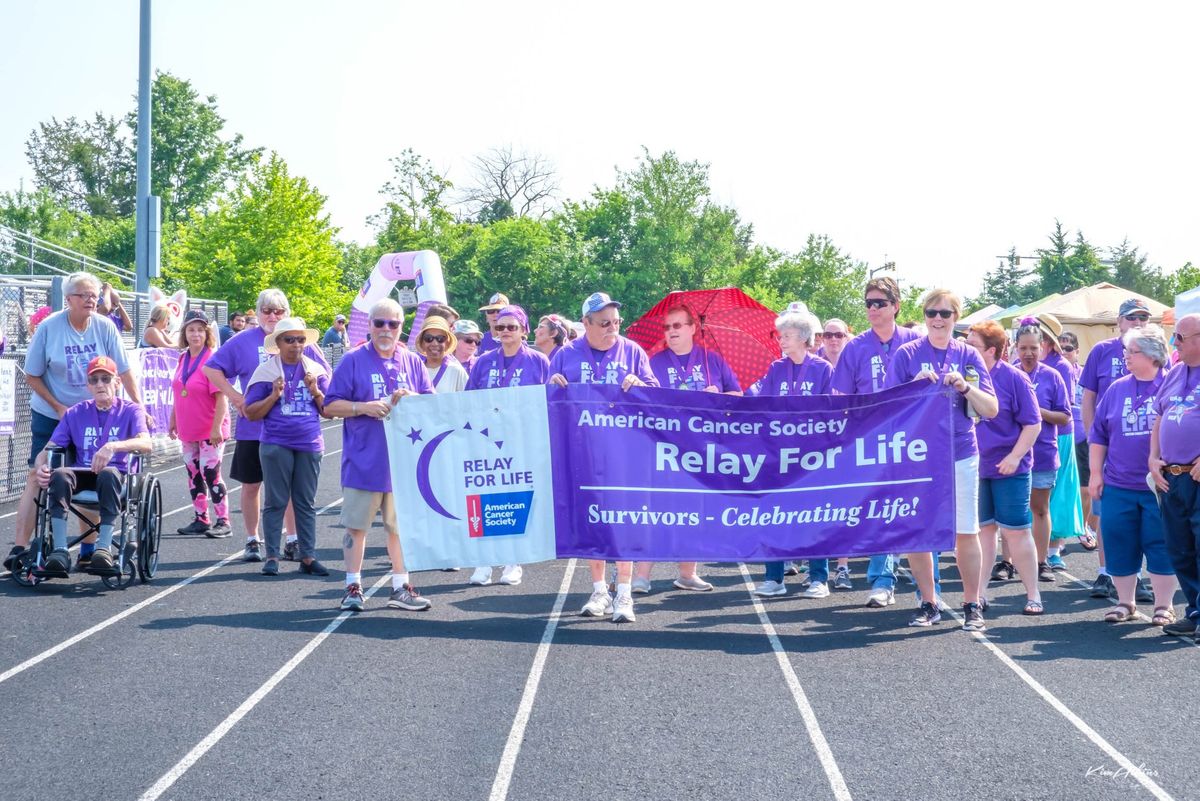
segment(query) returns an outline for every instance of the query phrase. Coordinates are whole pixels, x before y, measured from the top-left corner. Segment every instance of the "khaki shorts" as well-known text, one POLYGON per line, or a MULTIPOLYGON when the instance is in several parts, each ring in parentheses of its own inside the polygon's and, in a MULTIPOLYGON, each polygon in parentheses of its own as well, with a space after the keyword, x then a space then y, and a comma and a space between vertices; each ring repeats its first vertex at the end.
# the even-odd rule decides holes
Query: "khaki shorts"
POLYGON ((369 530, 378 511, 382 511, 384 529, 389 535, 398 533, 393 497, 393 493, 375 492, 344 487, 340 519, 341 524, 348 529, 364 531, 369 530))

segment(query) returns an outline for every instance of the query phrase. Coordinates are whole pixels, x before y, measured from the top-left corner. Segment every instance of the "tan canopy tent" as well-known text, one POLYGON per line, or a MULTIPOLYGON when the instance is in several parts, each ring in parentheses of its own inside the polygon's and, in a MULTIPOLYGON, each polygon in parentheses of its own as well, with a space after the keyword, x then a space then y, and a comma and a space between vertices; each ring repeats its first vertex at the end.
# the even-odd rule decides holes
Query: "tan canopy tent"
MULTIPOLYGON (((1163 314, 1170 308, 1144 295, 1104 282, 1080 289, 1061 295, 1053 295, 997 319, 1004 325, 1010 328, 1018 317, 1034 316, 1040 313, 1052 313, 1062 324, 1064 330, 1074 332, 1080 341, 1081 360, 1085 360, 1087 354, 1097 343, 1117 335, 1117 312, 1122 302, 1130 298, 1139 298, 1146 303, 1151 313, 1151 322, 1163 324, 1163 314)), ((1168 337, 1173 332, 1168 330, 1168 337)))

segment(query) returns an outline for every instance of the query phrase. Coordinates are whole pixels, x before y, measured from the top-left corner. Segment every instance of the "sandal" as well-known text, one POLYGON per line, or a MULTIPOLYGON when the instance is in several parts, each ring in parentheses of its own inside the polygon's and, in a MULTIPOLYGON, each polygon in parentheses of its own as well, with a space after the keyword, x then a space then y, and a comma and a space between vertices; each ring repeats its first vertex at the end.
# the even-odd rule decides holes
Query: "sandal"
POLYGON ((1130 620, 1136 613, 1136 608, 1133 604, 1119 603, 1107 612, 1104 617, 1105 622, 1112 623, 1118 623, 1130 620))
POLYGON ((1176 616, 1172 607, 1155 607, 1151 621, 1151 625, 1161 627, 1176 622, 1176 616))
POLYGON ((1096 551, 1098 544, 1095 534, 1090 530, 1086 530, 1085 532, 1077 537, 1079 543, 1086 551, 1096 551))
POLYGON ((1042 602, 1038 600, 1028 600, 1024 607, 1022 614, 1032 616, 1041 616, 1044 612, 1044 608, 1042 602))

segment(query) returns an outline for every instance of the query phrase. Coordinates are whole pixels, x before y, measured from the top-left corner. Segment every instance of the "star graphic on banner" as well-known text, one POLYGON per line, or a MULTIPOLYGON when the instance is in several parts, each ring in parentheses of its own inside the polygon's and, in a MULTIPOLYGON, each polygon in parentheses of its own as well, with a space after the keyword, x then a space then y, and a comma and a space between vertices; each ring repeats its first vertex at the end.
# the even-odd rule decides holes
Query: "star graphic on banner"
POLYGON ((464 425, 463 430, 472 430, 471 424, 468 422, 464 425))
POLYGON ((406 436, 411 440, 414 445, 419 441, 423 440, 422 439, 421 431, 414 428, 410 428, 410 433, 406 436))

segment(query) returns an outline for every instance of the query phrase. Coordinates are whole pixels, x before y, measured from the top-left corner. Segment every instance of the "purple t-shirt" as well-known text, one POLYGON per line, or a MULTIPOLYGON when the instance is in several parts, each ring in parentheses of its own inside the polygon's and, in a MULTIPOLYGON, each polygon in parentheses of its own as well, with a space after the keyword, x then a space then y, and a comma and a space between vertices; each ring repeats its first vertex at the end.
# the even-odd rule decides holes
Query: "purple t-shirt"
POLYGON ((595 351, 584 336, 564 346, 554 357, 550 366, 550 375, 562 374, 569 383, 592 383, 621 385, 628 375, 632 374, 649 386, 660 386, 649 365, 649 360, 641 346, 622 336, 618 336, 615 344, 606 351, 595 351))
POLYGON ((550 376, 550 361, 545 355, 523 343, 517 353, 510 358, 505 356, 502 348, 495 349, 477 358, 471 370, 466 390, 545 384, 550 376))
POLYGON ((1080 381, 1085 389, 1095 392, 1098 402, 1109 385, 1127 373, 1124 357, 1124 348, 1120 336, 1100 342, 1092 349, 1087 358, 1080 381))
POLYGON ((483 335, 476 352, 476 358, 490 351, 500 348, 500 343, 493 335, 489 329, 483 335))
POLYGON ((764 376, 760 381, 761 387, 759 394, 763 396, 810 396, 830 393, 833 373, 833 368, 828 362, 812 353, 807 353, 803 361, 798 364, 786 356, 773 362, 764 376))
MULTIPOLYGON (((255 327, 238 333, 217 349, 204 366, 217 370, 232 384, 245 393, 250 378, 261 363, 271 357, 264 349, 265 331, 260 327, 255 327)), ((251 421, 239 414, 235 435, 237 440, 260 440, 265 421, 251 421)), ((304 355, 324 366, 328 376, 329 366, 321 350, 315 346, 306 346, 304 355)))
POLYGON ((714 385, 721 392, 741 391, 741 387, 728 364, 721 355, 697 345, 686 356, 679 356, 667 347, 650 359, 650 366, 661 387, 674 389, 703 391, 707 386, 714 385))
POLYGON ((1111 383, 1098 404, 1089 437, 1089 443, 1108 447, 1103 472, 1105 483, 1129 490, 1148 491, 1147 476, 1151 434, 1158 412, 1156 401, 1164 383, 1164 373, 1160 370, 1152 381, 1137 381, 1131 373, 1111 383))
MULTIPOLYGON (((397 347, 391 359, 383 359, 369 343, 345 354, 335 371, 326 396, 326 403, 339 400, 359 403, 387 398, 397 389, 404 388, 420 394, 430 394, 434 391, 422 359, 413 352, 397 347)), ((382 422, 365 414, 344 419, 341 480, 344 487, 373 492, 392 492, 392 487, 386 437, 382 422)))
POLYGON ((1072 388, 1072 416, 1074 440, 1076 444, 1087 440, 1087 432, 1083 425, 1082 418, 1082 402, 1083 386, 1080 380, 1082 368, 1079 364, 1071 365, 1074 381, 1072 388))
MULTIPOLYGON (((1054 412, 1069 412, 1066 388, 1061 376, 1056 370, 1040 361, 1032 372, 1026 374, 1033 385, 1039 408, 1054 412)), ((1037 472, 1057 471, 1060 465, 1057 444, 1058 434, 1067 432, 1058 427, 1044 422, 1033 448, 1033 470, 1037 472)), ((1017 369, 1024 373, 1022 366, 1017 369)))
MULTIPOLYGON (((903 345, 896 351, 887 374, 886 387, 897 386, 910 382, 920 373, 926 370, 935 372, 940 382, 948 372, 957 372, 967 378, 967 368, 973 368, 979 379, 978 389, 989 394, 995 395, 990 375, 978 351, 961 340, 951 339, 946 350, 938 350, 930 344, 928 337, 921 337, 903 345)), ((954 460, 961 460, 976 455, 978 451, 976 441, 974 420, 966 415, 966 401, 962 394, 952 390, 954 413, 952 417, 954 460)))
MULTIPOLYGON (((980 459, 980 478, 997 479, 1005 478, 996 467, 1012 450, 1024 427, 1042 422, 1037 399, 1029 378, 1021 369, 1003 361, 997 361, 990 373, 993 389, 998 399, 999 411, 995 418, 980 421, 976 429, 980 459)), ((1029 473, 1034 465, 1034 449, 1030 449, 1023 457, 1014 475, 1029 473)), ((1042 424, 1043 431, 1048 426, 1042 424)))
MULTIPOLYGON (((303 382, 304 376, 303 363, 292 365, 283 364, 284 390, 263 420, 259 440, 263 444, 273 444, 297 451, 320 452, 324 450, 323 436, 321 430, 321 417, 313 397, 303 382)), ((245 394, 245 401, 247 406, 267 398, 271 393, 272 384, 263 380, 250 385, 245 394)), ((326 373, 322 372, 317 375, 317 385, 323 395, 327 393, 330 380, 326 373)))
MULTIPOLYGON (((93 457, 105 444, 133 438, 142 433, 148 433, 145 411, 141 406, 117 397, 109 410, 102 412, 98 410, 94 400, 85 401, 69 408, 59 422, 50 439, 52 444, 65 448, 73 444, 76 450, 76 458, 73 466, 79 468, 90 468, 93 457)), ((115 453, 108 464, 123 473, 128 470, 129 453, 115 453)))
POLYGON ((882 343, 872 328, 850 340, 843 349, 833 375, 832 389, 842 394, 866 394, 879 391, 884 388, 887 373, 894 355, 900 346, 920 338, 920 333, 897 325, 889 343, 882 343))
MULTIPOLYGON (((1060 354, 1056 351, 1052 351, 1041 363, 1055 370, 1063 380, 1068 402, 1073 408, 1075 402, 1076 388, 1078 381, 1078 374, 1075 367, 1060 354)), ((1071 419, 1065 426, 1058 426, 1057 436, 1074 433, 1074 414, 1071 419)))
POLYGON ((1162 459, 1169 464, 1192 464, 1200 457, 1200 366, 1189 367, 1181 362, 1168 372, 1157 395, 1155 410, 1161 418, 1159 442, 1162 459))

